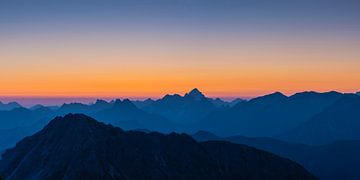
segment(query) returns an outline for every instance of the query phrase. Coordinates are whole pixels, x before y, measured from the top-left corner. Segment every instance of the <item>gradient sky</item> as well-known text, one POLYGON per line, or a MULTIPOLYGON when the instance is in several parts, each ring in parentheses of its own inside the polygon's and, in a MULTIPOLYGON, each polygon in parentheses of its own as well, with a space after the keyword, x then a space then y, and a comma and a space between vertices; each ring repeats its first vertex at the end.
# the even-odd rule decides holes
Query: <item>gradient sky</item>
POLYGON ((61 0, 0 0, 0 96, 63 97, 157 97, 169 93, 183 93, 196 86, 210 96, 232 97, 236 96, 247 97, 278 91, 288 94, 304 90, 353 92, 360 90, 360 1, 356 0, 177 0, 61 0))

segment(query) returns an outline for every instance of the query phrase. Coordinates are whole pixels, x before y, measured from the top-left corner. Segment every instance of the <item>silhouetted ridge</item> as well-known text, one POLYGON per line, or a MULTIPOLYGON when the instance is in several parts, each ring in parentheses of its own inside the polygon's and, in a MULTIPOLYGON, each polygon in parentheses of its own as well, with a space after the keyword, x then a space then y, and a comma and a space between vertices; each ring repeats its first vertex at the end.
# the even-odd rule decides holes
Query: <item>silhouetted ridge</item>
POLYGON ((193 123, 200 120, 204 117, 209 113, 217 108, 213 103, 208 100, 198 89, 195 89, 183 96, 177 94, 164 96, 162 99, 157 100, 154 102, 142 107, 144 111, 154 114, 158 114, 164 117, 169 120, 173 123, 182 124, 186 124, 193 123))
POLYGON ((297 93, 289 97, 289 98, 294 99, 300 99, 309 98, 307 99, 316 98, 326 98, 339 97, 344 94, 334 91, 333 91, 322 93, 317 92, 313 91, 305 91, 307 92, 303 92, 297 93))
POLYGON ((186 93, 184 97, 191 98, 198 100, 206 99, 205 95, 196 88, 195 88, 188 93, 186 93))
POLYGON ((63 117, 57 117, 51 121, 49 123, 45 128, 59 126, 66 128, 68 128, 72 126, 82 127, 85 126, 93 126, 95 127, 99 126, 103 126, 106 124, 101 123, 90 117, 83 114, 70 114, 72 113, 68 114, 63 117))
POLYGON ((168 94, 166 95, 161 99, 165 101, 170 101, 180 99, 183 97, 178 94, 168 95, 170 94, 168 94))
POLYGON ((130 110, 138 109, 129 99, 125 99, 122 101, 118 99, 114 102, 113 107, 113 108, 124 109, 122 110, 132 109, 130 110))
POLYGON ((78 114, 70 114, 63 117, 58 117, 53 120, 43 129, 37 133, 20 141, 15 148, 6 151, 0 163, 0 175, 8 179, 316 179, 297 164, 269 153, 245 146, 224 142, 211 142, 199 143, 186 134, 172 133, 168 135, 157 133, 146 133, 135 131, 123 131, 110 125, 106 125, 84 115, 78 114))
POLYGON ((286 99, 287 97, 287 96, 280 92, 274 92, 274 93, 266 95, 252 99, 253 100, 260 100, 258 99, 265 100, 279 100, 286 99))
POLYGON ((104 100, 98 99, 97 99, 95 103, 96 104, 107 104, 108 102, 104 100))

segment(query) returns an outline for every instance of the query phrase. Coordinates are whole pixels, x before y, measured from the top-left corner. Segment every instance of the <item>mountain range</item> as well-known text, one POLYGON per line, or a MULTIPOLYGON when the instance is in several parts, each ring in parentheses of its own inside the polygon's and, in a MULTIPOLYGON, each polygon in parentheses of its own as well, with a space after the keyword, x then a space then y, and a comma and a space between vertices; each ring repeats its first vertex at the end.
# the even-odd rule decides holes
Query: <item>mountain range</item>
POLYGON ((119 128, 104 124, 82 114, 70 114, 63 117, 58 117, 53 120, 41 130, 33 135, 23 139, 13 148, 7 150, 0 161, 0 175, 9 180, 14 179, 317 179, 300 166, 287 159, 282 158, 270 153, 243 145, 220 141, 197 142, 188 135, 172 133, 167 135, 156 133, 147 133, 135 131, 125 131, 119 128))
POLYGON ((203 95, 199 90, 195 88, 188 93, 183 96, 177 94, 171 95, 167 95, 162 98, 142 107, 142 109, 150 113, 158 114, 168 119, 173 122, 178 124, 182 124, 193 123, 205 117, 209 113, 217 108, 220 103, 215 100, 213 101, 203 95))
POLYGON ((336 92, 319 93, 315 92, 308 92, 298 93, 289 97, 286 96, 279 92, 252 99, 238 104, 233 107, 211 112, 197 124, 198 129, 208 130, 217 134, 225 136, 240 134, 247 136, 275 136, 286 131, 297 127, 337 101, 343 94, 336 92))
POLYGON ((6 110, 0 110, 0 153, 12 147, 23 138, 41 130, 53 118, 71 113, 83 113, 102 122, 127 130, 168 133, 172 132, 192 134, 200 130, 204 130, 226 138, 212 137, 206 139, 215 140, 224 140, 256 147, 290 159, 302 165, 311 172, 322 179, 330 179, 334 177, 349 179, 359 179, 357 166, 360 162, 360 158, 356 155, 360 138, 360 96, 353 94, 345 94, 333 91, 321 93, 311 91, 298 93, 290 96, 277 92, 248 100, 237 99, 231 102, 225 101, 218 98, 208 98, 196 88, 183 95, 167 95, 157 100, 147 99, 143 101, 136 101, 115 99, 111 101, 98 100, 91 104, 74 103, 64 104, 58 107, 49 107, 41 105, 37 105, 31 108, 19 107, 10 108, 6 110))
POLYGON ((23 137, 37 131, 53 118, 70 113, 83 113, 104 122, 113 124, 127 130, 134 129, 144 129, 166 133, 171 131, 193 133, 199 130, 205 130, 223 136, 241 135, 251 137, 271 137, 290 142, 295 142, 307 144, 324 144, 340 140, 357 140, 359 136, 358 129, 359 129, 358 116, 360 99, 353 94, 344 94, 332 91, 324 93, 312 92, 304 92, 295 94, 291 96, 286 96, 279 92, 247 100, 237 99, 232 102, 228 102, 215 98, 208 98, 196 88, 183 95, 167 95, 157 100, 147 99, 143 101, 117 100, 110 101, 98 100, 92 104, 71 103, 63 105, 57 108, 38 105, 29 109, 21 107, 9 110, 0 110, 0 134, 5 135, 0 137, 0 149, 5 149, 12 146, 23 137))

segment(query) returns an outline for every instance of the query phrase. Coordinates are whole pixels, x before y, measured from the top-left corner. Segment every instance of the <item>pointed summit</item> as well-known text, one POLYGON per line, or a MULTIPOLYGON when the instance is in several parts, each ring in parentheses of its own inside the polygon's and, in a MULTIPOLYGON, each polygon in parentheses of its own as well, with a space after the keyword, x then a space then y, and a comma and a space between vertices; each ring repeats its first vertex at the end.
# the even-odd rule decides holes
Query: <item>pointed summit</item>
POLYGON ((205 95, 196 88, 195 88, 188 93, 186 93, 184 97, 190 97, 196 100, 200 100, 206 98, 205 95))
POLYGON ((287 96, 280 92, 276 92, 263 96, 262 97, 262 98, 271 99, 286 99, 287 97, 287 96))
POLYGON ((116 99, 113 104, 113 108, 121 109, 126 110, 124 109, 129 110, 138 110, 138 109, 129 99, 119 100, 121 99, 116 99))

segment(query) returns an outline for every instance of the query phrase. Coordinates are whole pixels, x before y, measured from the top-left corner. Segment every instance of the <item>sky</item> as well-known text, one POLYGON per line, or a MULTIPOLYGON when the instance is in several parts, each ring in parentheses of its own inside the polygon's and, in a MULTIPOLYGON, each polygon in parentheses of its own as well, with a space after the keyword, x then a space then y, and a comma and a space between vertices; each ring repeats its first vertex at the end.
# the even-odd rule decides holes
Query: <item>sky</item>
POLYGON ((356 0, 173 0, 61 0, 0 0, 0 96, 7 100, 11 97, 41 97, 160 97, 165 94, 184 93, 195 87, 212 97, 252 97, 278 91, 289 95, 296 92, 312 90, 321 92, 334 90, 344 92, 360 91, 360 1, 356 0))

